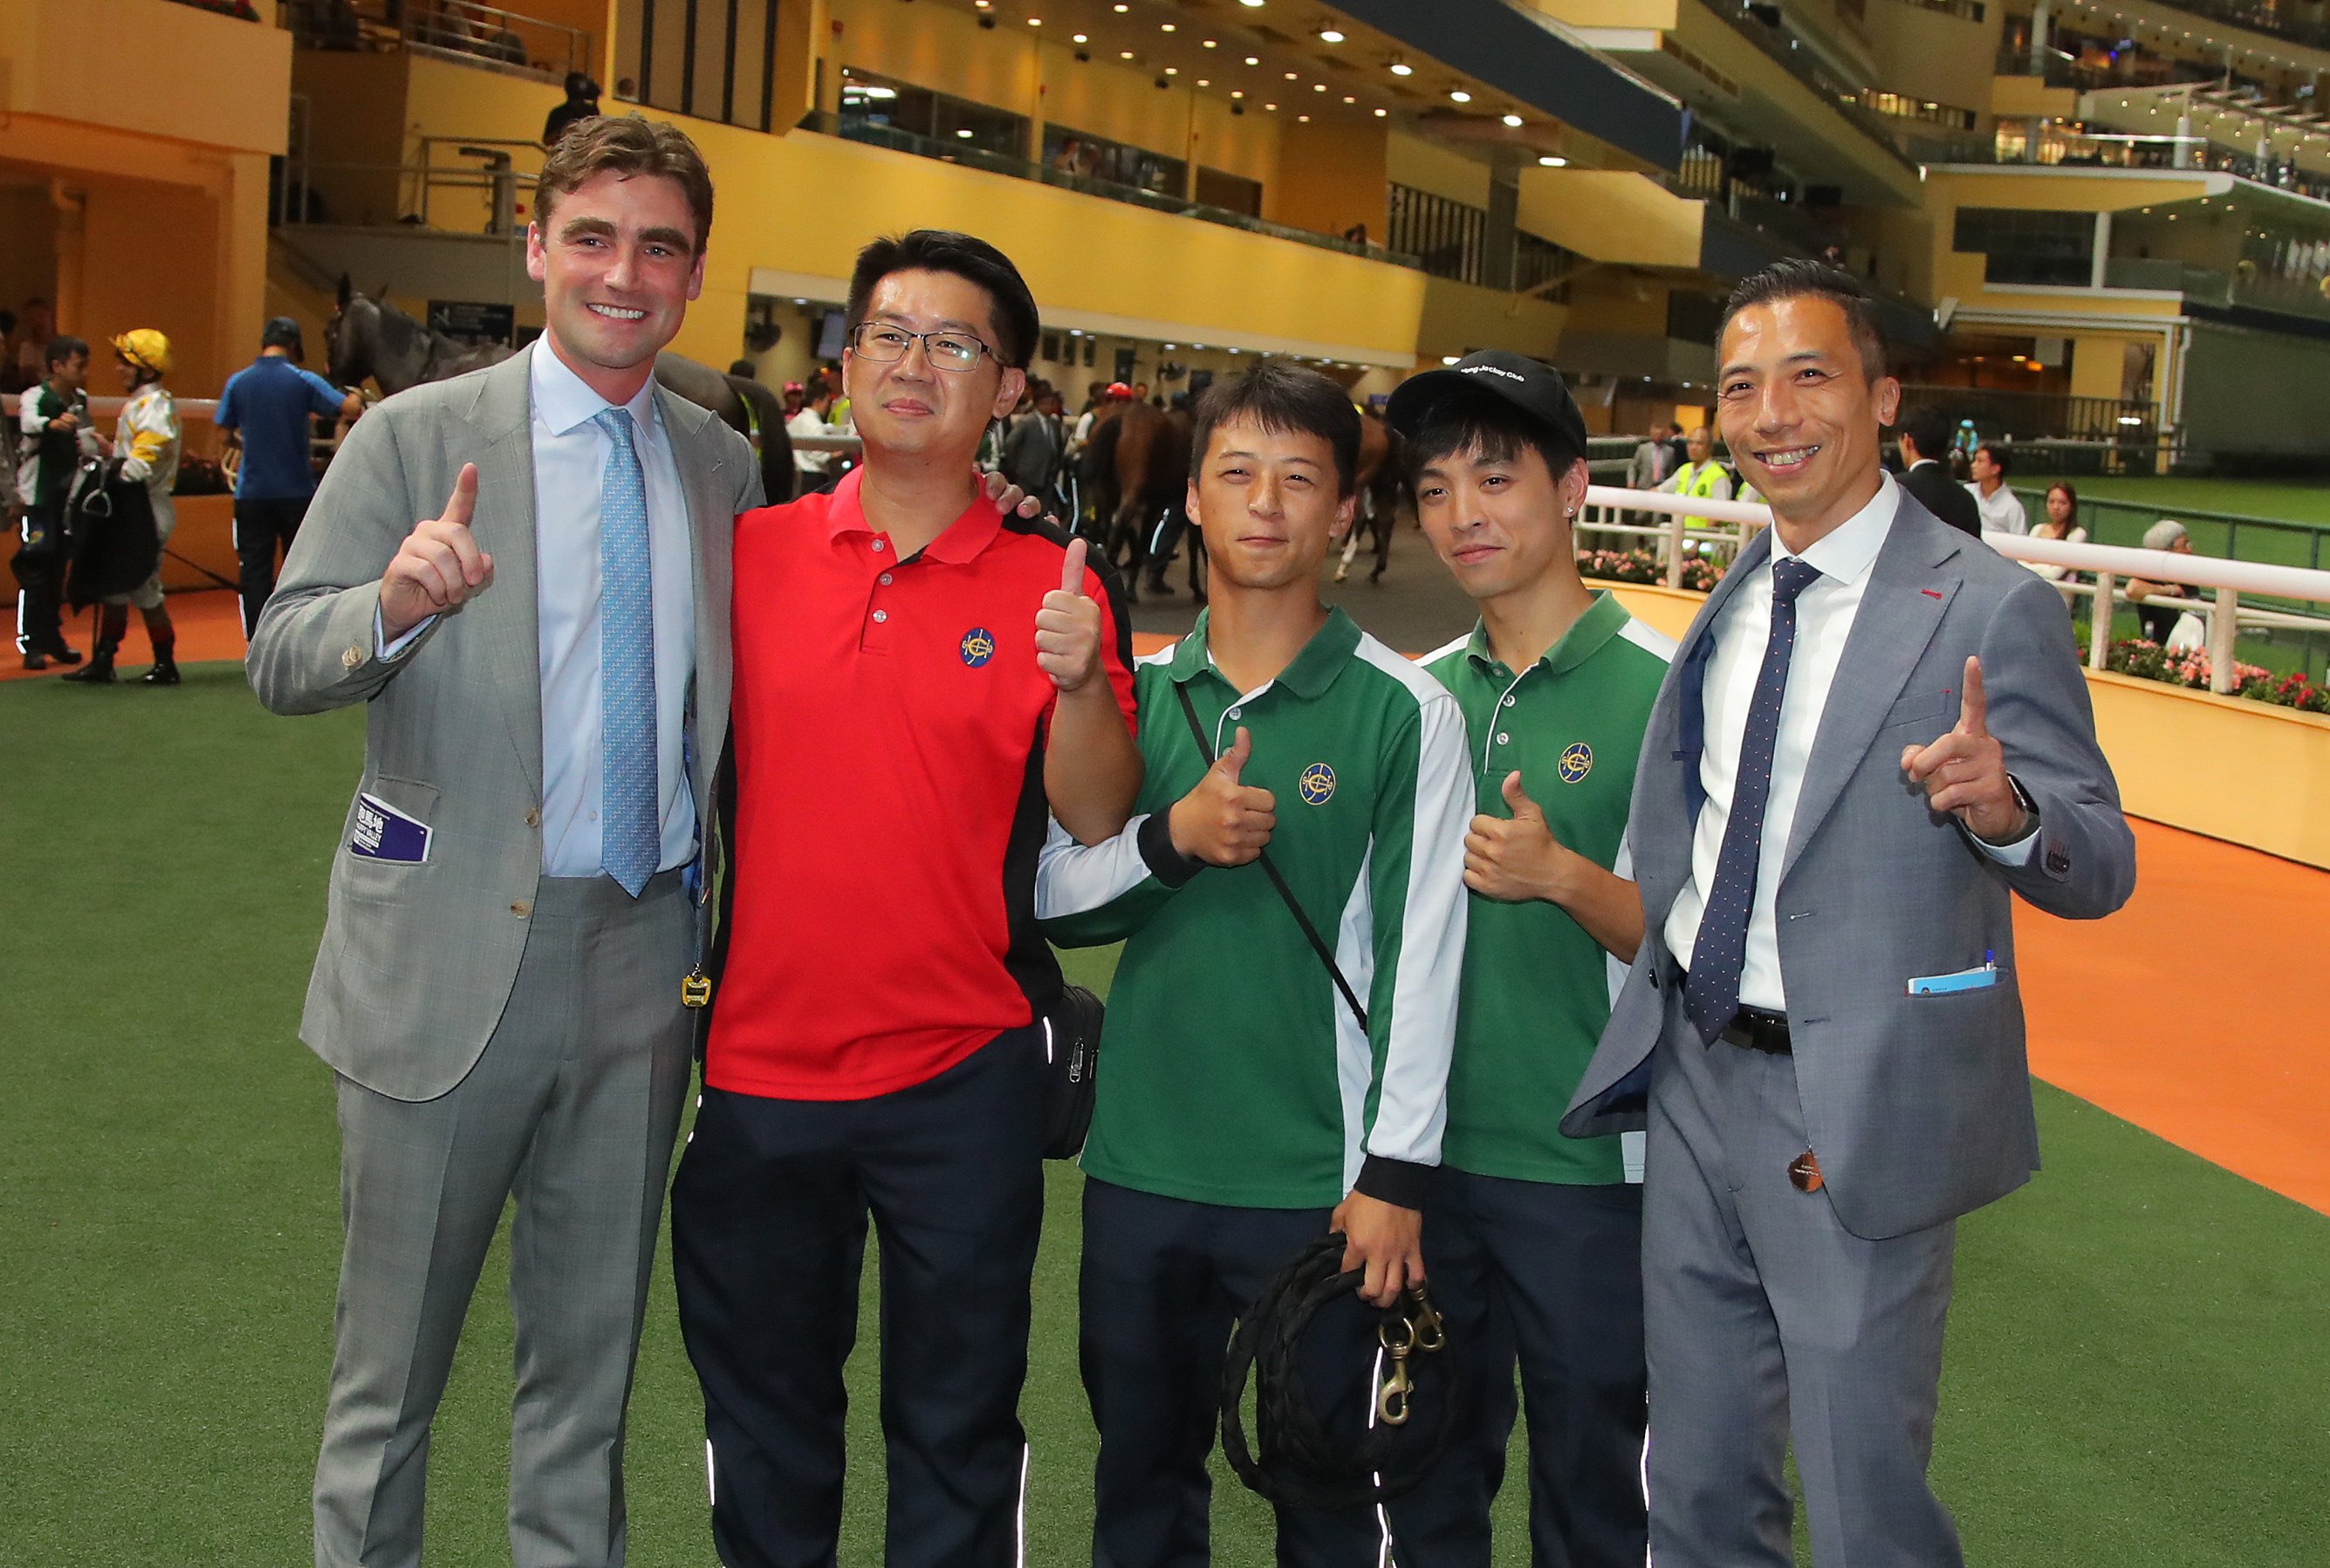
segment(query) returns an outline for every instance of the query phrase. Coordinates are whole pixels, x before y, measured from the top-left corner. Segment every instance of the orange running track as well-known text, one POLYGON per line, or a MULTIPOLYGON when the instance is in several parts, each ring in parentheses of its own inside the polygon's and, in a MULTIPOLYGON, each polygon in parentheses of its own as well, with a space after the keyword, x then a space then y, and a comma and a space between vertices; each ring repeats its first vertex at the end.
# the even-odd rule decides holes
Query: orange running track
MULTIPOLYGON (((2041 1078, 2210 1161, 2328 1214, 2330 1208, 2330 1052, 2323 1044, 2325 1005, 2317 952, 2321 933, 2330 930, 2330 873, 2137 820, 2138 889, 2127 908, 2103 922, 2065 922, 2017 904, 2017 937, 2033 1072, 2041 1078)), ((243 649, 235 595, 221 590, 172 595, 181 661, 241 660, 243 649)), ((124 666, 134 675, 147 658, 142 628, 133 619, 124 666)), ((68 638, 86 653, 90 628, 86 614, 68 624, 68 638)), ((1171 637, 1136 633, 1133 647, 1142 656, 1170 645, 1171 637)), ((10 658, 0 679, 26 676, 10 658)))

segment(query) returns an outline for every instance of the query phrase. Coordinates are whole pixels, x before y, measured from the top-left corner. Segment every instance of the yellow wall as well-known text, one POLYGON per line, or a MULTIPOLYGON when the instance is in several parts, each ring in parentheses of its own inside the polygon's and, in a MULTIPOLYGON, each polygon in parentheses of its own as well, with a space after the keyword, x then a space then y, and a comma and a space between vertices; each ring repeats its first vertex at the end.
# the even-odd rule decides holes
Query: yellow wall
POLYGON ((283 151, 291 37, 278 28, 155 0, 0 0, 0 114, 36 116, 210 146, 263 153, 283 151))
POLYGON ((1355 224, 1365 224, 1369 238, 1382 244, 1387 222, 1386 133, 1380 122, 1286 125, 1280 134, 1280 177, 1268 212, 1273 221, 1324 233, 1341 233, 1355 224))
MULTIPOLYGON (((2112 766, 2127 814, 2330 869, 2330 717, 2090 670, 2088 678, 2099 741, 2112 766)), ((1681 638, 1703 597, 1660 588, 1616 586, 1613 590, 1630 612, 1669 637, 1681 638)))
POLYGON ((1639 29, 1669 30, 1674 26, 1678 9, 1677 0, 1524 0, 1525 5, 1570 27, 1602 27, 1639 29))
POLYGON ((1672 194, 1643 175, 1611 170, 1530 166, 1520 173, 1517 226, 1595 260, 1696 269, 1700 255, 1704 203, 1672 194))
POLYGON ((1557 352, 1562 330, 1570 317, 1570 307, 1538 298, 1518 298, 1510 293, 1432 277, 1426 282, 1424 314, 1413 338, 1419 364, 1432 364, 1443 357, 1492 347, 1540 357, 1551 357, 1557 352))
POLYGON ((1983 114, 1989 110, 1993 96, 1994 62, 2003 18, 2001 5, 1987 5, 1981 23, 1898 0, 1873 0, 1866 8, 1876 65, 1875 80, 1886 90, 1983 114))
POLYGON ((2078 91, 2070 88, 2050 88, 2041 78, 2023 76, 1994 77, 1987 105, 1994 115, 2003 118, 2074 118, 2077 114, 2078 91))
POLYGON ((1491 176, 1488 166, 1444 146, 1394 130, 1388 135, 1386 156, 1388 181, 1483 209, 1489 204, 1491 176))

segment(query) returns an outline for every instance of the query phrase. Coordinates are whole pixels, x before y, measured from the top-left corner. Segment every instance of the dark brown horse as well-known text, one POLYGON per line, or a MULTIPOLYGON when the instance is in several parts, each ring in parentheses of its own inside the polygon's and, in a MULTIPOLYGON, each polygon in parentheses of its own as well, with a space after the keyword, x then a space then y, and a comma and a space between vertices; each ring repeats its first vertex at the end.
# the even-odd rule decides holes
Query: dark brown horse
POLYGON ((1359 499, 1352 530, 1333 577, 1342 581, 1362 543, 1371 545, 1376 559, 1369 581, 1378 582, 1388 564, 1391 542, 1403 501, 1413 508, 1413 496, 1399 454, 1399 437, 1384 420, 1371 412, 1361 419, 1361 438, 1355 474, 1355 490, 1359 499))
MULTIPOLYGON (((369 378, 386 397, 424 383, 442 380, 499 363, 516 352, 503 344, 467 345, 417 322, 392 303, 355 291, 345 275, 339 281, 338 308, 327 326, 327 378, 339 386, 355 389, 369 378)), ((655 377, 668 392, 709 411, 750 440, 756 435, 765 493, 771 504, 791 499, 796 468, 781 404, 775 395, 753 380, 728 375, 668 352, 658 355, 655 377)))
MULTIPOLYGON (((1170 592, 1161 580, 1177 536, 1187 531, 1184 509, 1194 420, 1187 411, 1162 411, 1144 402, 1111 405, 1096 420, 1085 455, 1099 542, 1105 555, 1121 569, 1126 598, 1136 602, 1144 570, 1151 593, 1170 592)), ((1194 595, 1203 598, 1201 550, 1191 533, 1190 587, 1194 595)))

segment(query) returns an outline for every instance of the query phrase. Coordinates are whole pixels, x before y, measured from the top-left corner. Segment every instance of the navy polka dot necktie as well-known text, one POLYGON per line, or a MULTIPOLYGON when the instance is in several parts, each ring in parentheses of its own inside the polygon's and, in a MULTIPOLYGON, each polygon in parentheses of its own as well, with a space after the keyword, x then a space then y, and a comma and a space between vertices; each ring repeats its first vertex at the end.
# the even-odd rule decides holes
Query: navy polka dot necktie
POLYGON ((1713 1040, 1737 1014, 1748 930, 1755 899, 1766 809, 1769 797, 1782 704, 1796 630, 1796 600, 1822 574, 1799 558, 1788 557, 1774 562, 1770 632, 1744 728, 1732 800, 1711 888, 1707 891, 1685 990, 1685 1013, 1705 1040, 1713 1040))

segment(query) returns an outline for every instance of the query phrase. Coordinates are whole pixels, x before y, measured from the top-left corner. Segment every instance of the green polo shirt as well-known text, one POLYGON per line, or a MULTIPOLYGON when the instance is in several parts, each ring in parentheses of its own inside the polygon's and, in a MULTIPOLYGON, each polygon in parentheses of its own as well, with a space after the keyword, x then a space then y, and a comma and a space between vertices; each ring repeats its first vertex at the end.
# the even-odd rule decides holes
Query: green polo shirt
POLYGON ((1208 616, 1176 647, 1140 662, 1134 672, 1146 777, 1133 819, 1115 840, 1077 846, 1055 827, 1038 871, 1037 908, 1045 935, 1064 947, 1125 941, 1105 1013, 1095 1114, 1082 1163, 1088 1175, 1123 1186, 1191 1201, 1255 1209, 1330 1207, 1358 1186, 1388 1201, 1418 1204, 1420 1168, 1437 1164, 1463 943, 1463 833, 1473 808, 1463 716, 1443 687, 1337 610, 1276 679, 1242 694, 1216 669, 1208 653, 1208 616), (1213 756, 1246 728, 1253 748, 1240 781, 1273 791, 1276 821, 1268 852, 1369 1015, 1364 1033, 1260 864, 1200 868, 1172 850, 1166 815, 1209 766, 1184 715, 1179 691, 1188 691, 1213 756))
MULTIPOLYGON (((1568 913, 1549 902, 1512 903, 1468 893, 1470 912, 1444 1159, 1449 1167, 1479 1175, 1564 1184, 1614 1184, 1625 1178, 1619 1138, 1566 1139, 1557 1126, 1608 1021, 1615 989, 1624 972, 1568 913)), ((1558 841, 1623 876, 1630 799, 1643 732, 1675 645, 1634 619, 1605 591, 1543 656, 1518 675, 1493 658, 1483 627, 1427 656, 1425 666, 1456 698, 1468 724, 1478 812, 1502 817, 1511 815, 1501 794, 1506 775, 1517 769, 1558 841)))

